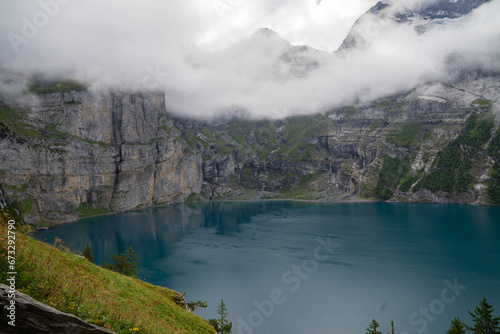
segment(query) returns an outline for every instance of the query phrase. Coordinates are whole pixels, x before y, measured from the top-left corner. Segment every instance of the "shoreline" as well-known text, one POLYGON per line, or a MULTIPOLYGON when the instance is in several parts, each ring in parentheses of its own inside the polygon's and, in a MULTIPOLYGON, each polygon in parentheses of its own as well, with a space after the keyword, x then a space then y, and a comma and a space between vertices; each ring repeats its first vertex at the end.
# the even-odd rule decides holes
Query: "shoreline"
POLYGON ((241 194, 236 196, 218 199, 210 199, 195 201, 170 203, 166 203, 145 207, 117 212, 113 212, 85 217, 79 218, 75 220, 68 221, 49 226, 41 226, 31 225, 34 227, 34 231, 30 233, 30 237, 40 231, 49 229, 70 223, 74 223, 85 219, 105 216, 109 216, 123 213, 140 212, 152 209, 191 203, 226 203, 249 202, 272 202, 287 201, 309 203, 336 204, 349 203, 376 203, 376 202, 393 204, 397 203, 433 204, 454 205, 479 206, 496 206, 496 205, 485 203, 443 203, 427 201, 423 201, 419 202, 403 201, 395 199, 388 201, 382 201, 375 199, 369 199, 360 197, 358 194, 336 198, 305 199, 291 198, 263 198, 261 197, 271 194, 278 195, 280 194, 263 191, 257 191, 252 197, 244 197, 250 193, 241 194))

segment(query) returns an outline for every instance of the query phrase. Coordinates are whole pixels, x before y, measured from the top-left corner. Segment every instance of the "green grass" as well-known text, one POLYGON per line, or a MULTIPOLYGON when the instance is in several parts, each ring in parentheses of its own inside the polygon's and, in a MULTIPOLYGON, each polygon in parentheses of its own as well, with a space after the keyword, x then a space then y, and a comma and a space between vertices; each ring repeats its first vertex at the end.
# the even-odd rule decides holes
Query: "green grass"
POLYGON ((24 192, 28 189, 29 185, 30 184, 22 184, 21 187, 13 186, 6 184, 1 184, 1 185, 4 189, 7 188, 14 190, 18 192, 24 192))
POLYGON ((230 124, 227 130, 228 135, 237 143, 242 147, 249 147, 245 139, 248 134, 259 125, 257 121, 250 121, 238 119, 233 119, 230 124))
MULTIPOLYGON (((194 134, 189 131, 185 131, 184 135, 183 135, 185 142, 189 147, 191 149, 196 149, 197 147, 196 143, 198 142, 199 143, 203 145, 205 142, 199 138, 197 138, 194 134)), ((170 130, 168 130, 169 132, 170 134, 170 130)))
POLYGON ((66 132, 59 131, 57 128, 58 124, 50 123, 45 128, 45 130, 49 132, 49 137, 53 139, 60 140, 79 140, 85 143, 92 145, 98 145, 105 148, 109 147, 110 146, 106 143, 101 141, 95 141, 84 139, 81 138, 66 132))
POLYGON ((210 143, 217 147, 218 147, 220 153, 225 154, 229 154, 231 153, 231 149, 226 146, 230 144, 219 134, 220 133, 210 131, 207 127, 202 127, 201 131, 207 138, 208 143, 210 143))
POLYGON ((274 148, 278 143, 277 138, 277 129, 273 123, 269 121, 266 121, 256 132, 256 136, 259 142, 265 142, 266 146, 274 148))
POLYGON ((371 125, 370 124, 369 131, 373 131, 382 128, 384 125, 384 120, 382 119, 375 119, 371 125))
POLYGON ((4 106, 0 106, 0 122, 10 121, 15 119, 19 117, 20 112, 12 108, 4 106))
POLYGON ((405 192, 409 191, 412 185, 415 183, 424 175, 425 171, 426 170, 422 169, 415 175, 409 174, 411 175, 406 175, 401 181, 400 183, 399 190, 405 192))
POLYGON ((389 107, 390 101, 389 99, 383 99, 381 100, 380 100, 376 106, 376 108, 382 109, 387 107, 388 105, 389 107))
MULTIPOLYGON (((108 328, 119 334, 136 333, 162 334, 166 333, 181 334, 214 334, 213 328, 201 318, 177 306, 174 299, 178 293, 169 289, 157 286, 102 268, 74 255, 57 239, 53 246, 34 240, 19 231, 27 228, 16 224, 16 265, 17 273, 16 286, 17 290, 61 311, 73 314, 90 323, 108 328)), ((0 280, 6 283, 7 263, 7 233, 6 222, 9 218, 7 214, 0 212, 0 280)))
POLYGON ((198 194, 196 193, 192 193, 186 198, 185 202, 196 202, 200 201, 200 198, 198 194))
POLYGON ((43 87, 39 85, 34 84, 30 85, 29 90, 34 93, 39 95, 55 93, 61 93, 73 91, 83 91, 87 89, 87 85, 71 80, 62 80, 51 85, 47 87, 43 87))
POLYGON ((421 125, 417 122, 413 122, 409 123, 403 124, 403 128, 399 132, 387 135, 387 142, 394 144, 399 147, 412 148, 416 147, 420 143, 421 125))
POLYGON ((257 156, 261 161, 266 159, 268 157, 269 153, 269 149, 264 146, 258 145, 259 144, 254 144, 251 149, 257 156))
POLYGON ((283 132, 284 134, 285 144, 278 149, 274 154, 281 155, 286 155, 289 160, 296 161, 307 161, 316 160, 321 158, 316 148, 316 145, 307 143, 304 139, 318 136, 327 132, 329 122, 329 118, 322 114, 312 116, 307 116, 295 117, 287 119, 283 132))
POLYGON ((350 107, 346 107, 344 110, 344 111, 346 118, 350 118, 355 115, 356 111, 356 108, 351 106, 350 107))
POLYGON ((33 211, 34 199, 30 197, 26 199, 21 201, 16 201, 14 204, 15 208, 17 208, 21 214, 22 215, 29 213, 33 211))
POLYGON ((492 101, 487 99, 476 99, 470 104, 474 107, 484 108, 488 110, 491 109, 492 105, 492 101))
POLYGON ((90 203, 85 202, 80 204, 78 208, 75 210, 78 214, 80 218, 88 217, 92 216, 108 214, 110 213, 110 210, 106 208, 92 206, 90 203))
POLYGON ((234 119, 229 126, 227 132, 232 139, 238 144, 237 148, 243 152, 248 151, 249 145, 246 141, 246 139, 252 131, 255 131, 256 142, 250 148, 257 156, 260 161, 264 160, 268 158, 269 152, 274 150, 278 147, 277 134, 277 129, 271 121, 263 120, 265 121, 250 121, 234 119))
POLYGON ((0 106, 0 132, 3 138, 6 134, 13 134, 21 138, 25 139, 28 137, 33 137, 43 139, 43 136, 31 125, 24 122, 23 121, 26 116, 24 112, 8 107, 4 106, 0 106))
POLYGON ((299 177, 298 184, 293 188, 286 189, 281 191, 281 194, 286 198, 313 200, 318 198, 316 195, 317 191, 313 186, 312 188, 312 183, 318 180, 323 174, 317 173, 319 174, 314 174, 300 175, 299 177))

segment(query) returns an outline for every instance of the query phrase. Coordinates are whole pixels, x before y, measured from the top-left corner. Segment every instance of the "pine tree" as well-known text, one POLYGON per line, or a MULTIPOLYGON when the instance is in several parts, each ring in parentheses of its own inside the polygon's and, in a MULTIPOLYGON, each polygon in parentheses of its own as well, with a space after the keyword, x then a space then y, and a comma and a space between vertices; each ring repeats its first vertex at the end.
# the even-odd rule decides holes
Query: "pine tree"
POLYGON ((472 316, 474 323, 473 327, 466 326, 468 330, 472 330, 474 334, 500 334, 500 317, 493 317, 492 314, 494 310, 493 306, 487 302, 486 296, 480 302, 478 306, 476 306, 473 314, 470 310, 469 313, 472 316))
POLYGON ((129 246, 127 250, 125 251, 126 255, 125 259, 126 259, 127 264, 127 268, 126 275, 134 277, 138 276, 137 275, 139 270, 137 268, 137 258, 132 246, 129 246))
POLYGON ((92 263, 94 262, 94 259, 92 254, 92 250, 88 244, 87 243, 86 247, 82 253, 82 257, 83 256, 89 261, 92 263))
POLYGON ((218 309, 217 313, 220 315, 220 319, 210 319, 209 322, 214 328, 218 334, 231 334, 232 332, 232 322, 228 322, 226 318, 227 316, 227 309, 222 299, 221 298, 221 303, 218 307, 218 309))
POLYGON ((391 333, 387 333, 390 334, 395 334, 394 325, 394 323, 391 319, 391 333))
POLYGON ((366 334, 383 334, 379 331, 377 331, 377 329, 379 326, 378 322, 374 319, 373 319, 369 325, 367 329, 366 334))
POLYGON ((110 264, 104 261, 103 267, 105 268, 122 274, 128 276, 136 277, 137 273, 138 273, 136 255, 131 245, 125 252, 118 255, 112 255, 112 259, 115 264, 110 264))
POLYGON ((464 334, 466 333, 466 329, 464 324, 460 321, 459 317, 456 317, 452 320, 450 329, 445 333, 448 334, 464 334))

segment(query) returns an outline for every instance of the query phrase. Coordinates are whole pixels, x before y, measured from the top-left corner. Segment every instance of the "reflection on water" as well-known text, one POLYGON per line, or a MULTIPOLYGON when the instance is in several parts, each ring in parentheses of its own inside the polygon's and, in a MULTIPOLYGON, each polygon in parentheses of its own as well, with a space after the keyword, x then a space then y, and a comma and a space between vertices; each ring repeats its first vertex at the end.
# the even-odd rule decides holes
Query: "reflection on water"
POLYGON ((138 257, 138 262, 145 267, 152 259, 168 257, 170 245, 179 240, 189 231, 203 227, 216 228, 216 233, 221 235, 240 232, 240 224, 248 223, 253 216, 294 205, 290 202, 268 202, 230 203, 218 202, 214 203, 186 204, 148 209, 140 211, 91 218, 63 225, 49 230, 41 231, 36 234, 37 239, 51 243, 59 236, 72 251, 82 251, 88 245, 92 248, 95 262, 101 264, 105 261, 109 262, 112 254, 117 254, 126 250, 132 244, 138 257))

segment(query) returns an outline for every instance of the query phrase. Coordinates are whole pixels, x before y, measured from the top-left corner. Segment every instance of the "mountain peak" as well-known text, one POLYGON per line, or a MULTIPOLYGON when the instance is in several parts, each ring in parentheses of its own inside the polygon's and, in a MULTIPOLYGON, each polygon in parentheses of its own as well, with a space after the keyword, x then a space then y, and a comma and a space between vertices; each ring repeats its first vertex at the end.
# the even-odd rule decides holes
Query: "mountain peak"
POLYGON ((281 40, 281 36, 276 32, 268 28, 264 27, 256 30, 252 35, 252 37, 256 37, 275 38, 280 38, 281 40))

